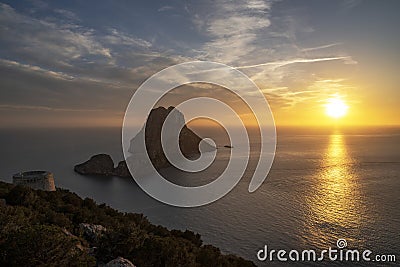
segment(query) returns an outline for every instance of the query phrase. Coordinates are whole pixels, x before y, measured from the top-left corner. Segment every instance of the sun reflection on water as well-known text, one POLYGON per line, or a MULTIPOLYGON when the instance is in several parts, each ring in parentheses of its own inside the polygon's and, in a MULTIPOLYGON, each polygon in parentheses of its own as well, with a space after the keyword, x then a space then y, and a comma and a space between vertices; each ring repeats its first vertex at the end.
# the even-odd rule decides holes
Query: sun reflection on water
POLYGON ((309 191, 313 193, 306 197, 307 204, 309 208, 309 213, 307 225, 308 230, 306 239, 309 239, 314 245, 330 244, 337 238, 345 237, 349 239, 356 239, 361 221, 361 216, 363 208, 359 185, 358 177, 352 167, 353 161, 346 148, 345 137, 340 134, 334 134, 329 137, 328 146, 325 153, 322 158, 321 169, 319 173, 315 176, 314 182, 315 188, 309 191))

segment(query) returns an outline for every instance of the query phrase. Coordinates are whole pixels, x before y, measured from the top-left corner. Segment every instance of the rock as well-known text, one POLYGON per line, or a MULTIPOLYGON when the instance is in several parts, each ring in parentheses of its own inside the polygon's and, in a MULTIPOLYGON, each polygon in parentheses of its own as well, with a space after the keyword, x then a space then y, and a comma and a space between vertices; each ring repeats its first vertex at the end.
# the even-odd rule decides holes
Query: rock
MULTIPOLYGON (((200 153, 199 149, 199 145, 202 139, 186 126, 184 116, 180 111, 171 106, 168 109, 161 107, 156 108, 151 111, 145 125, 142 129, 131 141, 129 151, 132 154, 133 162, 138 158, 143 157, 144 152, 142 148, 143 136, 145 135, 146 150, 152 163, 157 170, 171 166, 164 153, 163 149, 170 149, 168 148, 163 148, 161 142, 161 131, 165 120, 170 113, 172 117, 171 124, 172 122, 171 129, 181 129, 179 136, 179 147, 182 153, 186 158, 200 153)), ((174 134, 166 132, 166 145, 171 145, 171 147, 175 145, 174 138, 174 134)), ((216 149, 210 145, 207 147, 203 147, 204 151, 211 151, 216 149)), ((139 163, 138 166, 142 166, 139 163)))
POLYGON ((65 228, 63 228, 65 227, 61 228, 61 231, 67 236, 77 238, 77 237, 70 232, 65 228))
POLYGON ((133 263, 126 259, 122 257, 119 257, 109 262, 104 266, 106 267, 135 267, 135 265, 133 263))
POLYGON ((80 223, 79 226, 80 230, 83 232, 83 236, 90 242, 96 242, 106 230, 105 226, 92 224, 84 223, 80 223))
POLYGON ((121 161, 117 164, 119 165, 114 169, 113 174, 115 176, 126 178, 131 177, 131 175, 125 161, 121 161))
POLYGON ((99 154, 94 156, 93 156, 87 161, 83 163, 79 164, 74 167, 75 172, 85 175, 91 175, 110 176, 127 177, 131 177, 130 173, 126 165, 126 161, 121 161, 115 169, 114 167, 114 163, 110 155, 104 154, 99 154))
MULTIPOLYGON (((159 107, 152 110, 149 115, 145 124, 139 133, 131 139, 129 151, 132 155, 128 158, 129 163, 136 175, 145 175, 149 167, 145 158, 147 153, 154 167, 158 170, 172 166, 164 154, 164 149, 170 149, 175 147, 174 137, 174 133, 166 133, 167 144, 168 148, 163 148, 161 142, 161 132, 164 122, 169 114, 172 112, 171 129, 181 129, 179 136, 179 147, 182 153, 186 157, 190 157, 199 154, 199 145, 202 139, 186 126, 184 116, 181 112, 171 106, 167 109, 163 107, 159 107), (145 146, 143 145, 145 140, 145 146)), ((75 171, 81 174, 88 175, 116 176, 121 177, 132 177, 125 161, 118 162, 118 167, 114 168, 114 163, 111 157, 105 154, 100 154, 94 156, 86 162, 75 166, 75 171)), ((202 145, 202 151, 206 152, 215 150, 216 148, 206 143, 202 145)))
POLYGON ((65 228, 61 228, 61 230, 66 236, 70 237, 74 240, 76 241, 76 245, 75 246, 81 251, 87 251, 87 252, 89 251, 88 248, 83 245, 82 244, 81 240, 76 236, 74 235, 65 228))
POLYGON ((87 161, 81 164, 76 165, 74 168, 75 172, 86 175, 93 175, 112 176, 114 173, 114 163, 112 159, 109 155, 105 154, 99 154, 94 156, 93 156, 87 161))

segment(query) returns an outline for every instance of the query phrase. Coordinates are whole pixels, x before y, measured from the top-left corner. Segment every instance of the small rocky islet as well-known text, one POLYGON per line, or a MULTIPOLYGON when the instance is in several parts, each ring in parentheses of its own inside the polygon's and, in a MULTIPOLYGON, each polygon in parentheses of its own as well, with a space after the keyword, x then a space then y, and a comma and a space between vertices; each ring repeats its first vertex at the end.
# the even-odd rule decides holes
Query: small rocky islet
POLYGON ((75 172, 84 175, 112 176, 122 177, 126 178, 131 176, 125 161, 122 161, 118 163, 117 167, 114 167, 114 162, 110 155, 104 154, 99 154, 93 156, 87 161, 83 163, 79 164, 74 167, 75 172))

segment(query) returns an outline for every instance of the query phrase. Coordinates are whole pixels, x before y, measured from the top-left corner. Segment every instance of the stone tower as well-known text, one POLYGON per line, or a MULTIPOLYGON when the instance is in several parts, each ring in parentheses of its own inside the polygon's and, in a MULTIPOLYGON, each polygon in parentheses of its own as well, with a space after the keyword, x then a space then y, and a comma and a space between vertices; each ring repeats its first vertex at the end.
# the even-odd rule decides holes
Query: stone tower
POLYGON ((43 171, 29 171, 25 172, 19 173, 13 175, 13 184, 16 185, 22 185, 30 187, 33 189, 37 189, 47 191, 56 191, 55 186, 53 174, 51 172, 43 171))

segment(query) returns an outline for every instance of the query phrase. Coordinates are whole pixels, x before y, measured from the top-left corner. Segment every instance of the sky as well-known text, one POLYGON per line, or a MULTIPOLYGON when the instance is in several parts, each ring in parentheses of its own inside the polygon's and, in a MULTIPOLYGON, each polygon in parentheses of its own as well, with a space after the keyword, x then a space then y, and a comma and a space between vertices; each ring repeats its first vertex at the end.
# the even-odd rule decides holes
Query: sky
MULTIPOLYGON (((26 1, 4 1, 0 3, 0 113, 0 127, 62 127, 121 126, 125 110, 131 97, 142 82, 159 71, 174 64, 197 60, 220 62, 236 68, 249 76, 263 92, 270 105, 277 125, 329 125, 338 122, 324 114, 324 106, 331 97, 342 99, 348 106, 348 114, 339 121, 344 125, 399 125, 400 79, 398 72, 400 66, 399 1, 326 0, 288 1, 260 0, 152 1, 52 1, 30 0, 26 1)), ((178 91, 181 98, 189 98, 200 94, 225 96, 220 90, 189 86, 178 91)))

